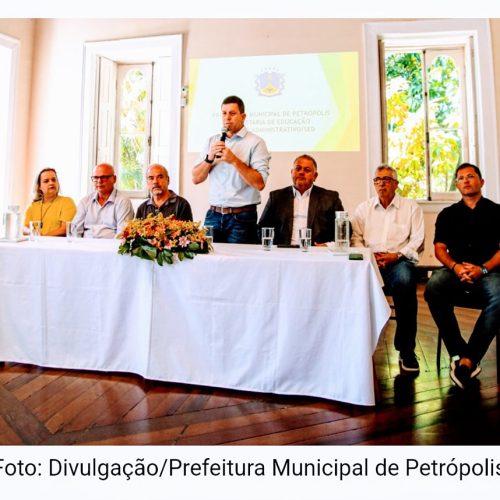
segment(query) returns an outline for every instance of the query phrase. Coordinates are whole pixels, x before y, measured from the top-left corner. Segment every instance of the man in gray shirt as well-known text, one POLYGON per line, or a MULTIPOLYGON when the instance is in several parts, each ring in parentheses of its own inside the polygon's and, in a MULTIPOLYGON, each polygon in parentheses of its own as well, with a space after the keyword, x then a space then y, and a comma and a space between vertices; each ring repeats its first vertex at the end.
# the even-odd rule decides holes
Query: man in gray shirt
POLYGON ((88 238, 115 238, 118 233, 122 230, 126 222, 134 216, 133 208, 129 199, 115 188, 116 178, 113 166, 109 164, 104 163, 96 166, 93 171, 92 180, 96 188, 95 192, 88 195, 81 200, 78 206, 76 215, 72 223, 76 225, 77 236, 88 238))

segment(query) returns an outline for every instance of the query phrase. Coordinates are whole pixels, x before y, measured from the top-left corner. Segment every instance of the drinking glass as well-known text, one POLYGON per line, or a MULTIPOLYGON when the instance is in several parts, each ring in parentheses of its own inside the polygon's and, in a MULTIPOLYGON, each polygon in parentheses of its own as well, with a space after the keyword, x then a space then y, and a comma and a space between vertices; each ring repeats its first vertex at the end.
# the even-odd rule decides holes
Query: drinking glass
POLYGON ((205 233, 205 238, 208 245, 208 249, 212 248, 213 246, 214 230, 213 226, 208 225, 204 226, 203 227, 205 233))
POLYGON ((261 236, 262 246, 263 250, 270 251, 272 248, 274 236, 274 228, 272 227, 264 227, 266 228, 262 228, 262 238, 261 236))
POLYGON ((76 224, 73 223, 67 220, 66 225, 66 238, 69 243, 73 242, 76 237, 77 237, 76 230, 76 224))
POLYGON ((42 222, 38 220, 34 220, 29 222, 29 227, 30 233, 29 237, 30 241, 38 241, 41 235, 41 232, 42 222))
POLYGON ((300 229, 299 230, 299 237, 300 249, 304 252, 308 252, 310 248, 311 244, 311 228, 302 228, 300 229))
POLYGON ((348 215, 347 211, 336 211, 335 216, 335 239, 333 251, 339 253, 347 253, 349 249, 350 241, 350 224, 348 215))

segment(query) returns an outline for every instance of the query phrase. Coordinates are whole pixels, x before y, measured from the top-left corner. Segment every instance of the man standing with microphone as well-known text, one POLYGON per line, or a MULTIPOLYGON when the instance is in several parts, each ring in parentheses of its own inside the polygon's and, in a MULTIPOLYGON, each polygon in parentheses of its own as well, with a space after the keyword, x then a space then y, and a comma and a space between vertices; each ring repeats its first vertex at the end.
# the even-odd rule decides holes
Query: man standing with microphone
POLYGON ((236 96, 229 96, 223 100, 221 109, 223 133, 210 137, 200 155, 198 164, 193 168, 192 176, 194 184, 202 183, 210 176, 209 197, 210 206, 205 218, 205 225, 214 226, 214 242, 243 243, 257 243, 257 206, 261 201, 260 192, 265 186, 269 173, 269 165, 270 155, 264 140, 246 129, 244 123, 246 116, 243 100, 236 96))

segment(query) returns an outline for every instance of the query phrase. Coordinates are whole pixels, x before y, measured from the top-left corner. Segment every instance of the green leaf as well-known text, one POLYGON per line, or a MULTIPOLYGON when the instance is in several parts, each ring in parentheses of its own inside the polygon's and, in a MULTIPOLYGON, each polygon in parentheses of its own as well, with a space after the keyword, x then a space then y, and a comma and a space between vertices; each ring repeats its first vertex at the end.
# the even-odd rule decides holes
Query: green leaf
POLYGON ((165 264, 163 263, 172 264, 173 262, 173 253, 169 250, 164 250, 161 252, 162 258, 162 263, 161 265, 165 264))
POLYGON ((143 248, 144 252, 148 255, 151 260, 156 260, 157 250, 156 248, 149 245, 145 245, 141 248, 143 248))

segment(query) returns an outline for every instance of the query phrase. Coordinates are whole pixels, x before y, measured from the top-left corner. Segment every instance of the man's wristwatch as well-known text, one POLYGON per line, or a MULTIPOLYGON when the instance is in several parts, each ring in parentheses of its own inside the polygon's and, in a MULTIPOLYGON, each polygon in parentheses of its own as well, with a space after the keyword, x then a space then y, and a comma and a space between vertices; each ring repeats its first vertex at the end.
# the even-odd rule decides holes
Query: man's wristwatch
POLYGON ((211 164, 215 161, 215 158, 211 160, 208 158, 208 154, 207 154, 204 160, 206 163, 211 164))
POLYGON ((487 272, 489 272, 487 268, 483 265, 482 267, 481 265, 481 271, 482 275, 485 275, 489 273, 487 272))

